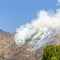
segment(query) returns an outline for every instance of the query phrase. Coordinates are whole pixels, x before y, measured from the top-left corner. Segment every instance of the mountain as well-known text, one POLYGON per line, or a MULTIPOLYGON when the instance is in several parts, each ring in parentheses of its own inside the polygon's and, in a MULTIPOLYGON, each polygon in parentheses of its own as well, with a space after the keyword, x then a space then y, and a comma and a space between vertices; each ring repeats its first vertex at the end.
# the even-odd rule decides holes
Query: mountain
MULTIPOLYGON (((0 30, 0 60, 41 60, 42 55, 43 51, 43 48, 45 45, 34 52, 29 51, 25 50, 30 47, 28 44, 24 44, 24 45, 19 47, 18 45, 17 47, 17 43, 16 45, 14 38, 15 32, 10 33, 2 30, 1 28, 0 30)), ((60 34, 57 34, 55 37, 55 39, 45 44, 51 44, 56 45, 60 44, 60 34)))
POLYGON ((0 35, 8 35, 9 33, 10 32, 3 31, 1 28, 0 31, 0 35))

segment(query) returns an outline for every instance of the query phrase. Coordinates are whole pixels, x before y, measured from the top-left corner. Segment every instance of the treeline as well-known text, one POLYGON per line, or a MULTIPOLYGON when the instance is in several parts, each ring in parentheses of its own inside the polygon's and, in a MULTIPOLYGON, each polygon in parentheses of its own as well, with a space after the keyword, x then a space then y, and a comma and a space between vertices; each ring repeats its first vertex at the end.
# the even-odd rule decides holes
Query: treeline
POLYGON ((47 45, 44 49, 44 51, 42 56, 42 60, 60 60, 60 45, 55 46, 51 45, 47 45))

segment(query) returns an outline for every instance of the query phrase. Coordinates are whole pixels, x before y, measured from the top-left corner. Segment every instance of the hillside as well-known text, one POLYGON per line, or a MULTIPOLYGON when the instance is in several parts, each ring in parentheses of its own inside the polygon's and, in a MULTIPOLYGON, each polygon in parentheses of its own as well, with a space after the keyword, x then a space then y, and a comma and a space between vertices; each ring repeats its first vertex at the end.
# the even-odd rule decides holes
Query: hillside
MULTIPOLYGON (((0 29, 0 60, 41 60, 41 56, 43 52, 43 47, 42 47, 35 52, 30 52, 25 49, 29 47, 29 45, 27 45, 27 44, 21 47, 18 47, 15 42, 14 39, 14 37, 15 33, 12 33, 6 32, 0 29)), ((54 38, 56 39, 51 42, 50 42, 46 44, 51 44, 56 45, 60 44, 60 35, 59 34, 54 38)))

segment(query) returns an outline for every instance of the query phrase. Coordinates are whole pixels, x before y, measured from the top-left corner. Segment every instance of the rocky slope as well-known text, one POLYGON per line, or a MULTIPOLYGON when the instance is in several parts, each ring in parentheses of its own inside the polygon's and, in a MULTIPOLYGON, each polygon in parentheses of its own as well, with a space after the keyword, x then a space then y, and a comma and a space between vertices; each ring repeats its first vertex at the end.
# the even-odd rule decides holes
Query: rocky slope
MULTIPOLYGON (((30 52, 25 49, 29 47, 27 44, 21 47, 18 47, 15 42, 14 39, 14 34, 16 33, 12 33, 6 32, 0 29, 0 60, 41 60, 41 58, 43 51, 43 47, 42 47, 35 52, 30 52)), ((59 34, 54 38, 56 39, 51 42, 47 43, 47 44, 51 44, 55 45, 60 44, 60 35, 59 34)))

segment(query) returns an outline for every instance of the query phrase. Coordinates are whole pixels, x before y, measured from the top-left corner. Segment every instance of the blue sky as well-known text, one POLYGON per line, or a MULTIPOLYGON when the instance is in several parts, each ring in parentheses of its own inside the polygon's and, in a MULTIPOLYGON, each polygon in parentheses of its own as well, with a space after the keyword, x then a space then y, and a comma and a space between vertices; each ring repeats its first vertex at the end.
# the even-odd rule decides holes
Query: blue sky
POLYGON ((31 22, 31 20, 37 17, 37 12, 41 10, 50 10, 51 9, 55 10, 59 7, 56 6, 57 0, 0 0, 0 29, 2 29, 6 31, 12 32, 16 30, 16 28, 17 28, 24 24, 28 22, 31 22))

